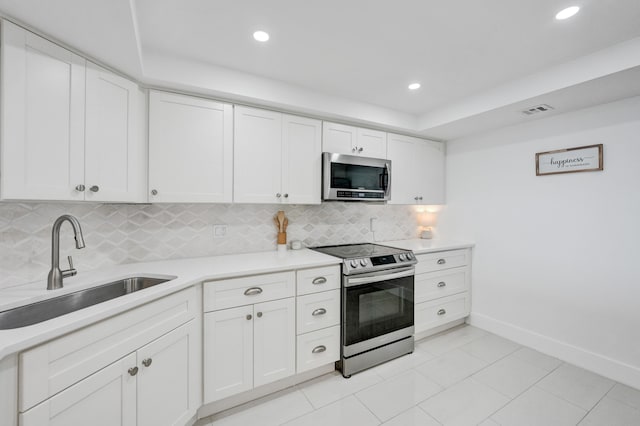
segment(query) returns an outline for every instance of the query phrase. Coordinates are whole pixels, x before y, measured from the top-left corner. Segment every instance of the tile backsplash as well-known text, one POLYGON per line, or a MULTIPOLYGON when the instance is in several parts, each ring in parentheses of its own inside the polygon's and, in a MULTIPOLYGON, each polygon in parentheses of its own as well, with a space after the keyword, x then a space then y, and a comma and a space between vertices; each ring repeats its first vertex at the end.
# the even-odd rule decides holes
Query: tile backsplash
POLYGON ((45 279, 50 266, 51 247, 51 228, 55 219, 62 214, 72 214, 81 222, 87 248, 80 250, 75 249, 72 229, 68 223, 63 224, 61 232, 61 266, 66 268, 66 255, 73 255, 75 267, 80 271, 125 263, 248 252, 276 250, 276 229, 272 219, 278 210, 284 210, 289 219, 288 240, 300 240, 307 246, 415 238, 418 234, 418 216, 414 207, 335 202, 312 206, 300 205, 200 204, 169 204, 135 205, 51 203, 0 203, 0 288, 45 279), (214 239, 213 225, 227 225, 227 237, 214 239), (374 235, 370 230, 370 218, 377 218, 377 230, 374 235))

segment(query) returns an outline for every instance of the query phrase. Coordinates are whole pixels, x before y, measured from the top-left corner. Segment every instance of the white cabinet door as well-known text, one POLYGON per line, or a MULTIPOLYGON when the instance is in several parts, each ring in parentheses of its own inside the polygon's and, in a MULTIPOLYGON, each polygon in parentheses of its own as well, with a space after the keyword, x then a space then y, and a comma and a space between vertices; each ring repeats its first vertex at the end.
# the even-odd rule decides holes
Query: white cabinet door
POLYGON ((357 154, 365 157, 380 158, 387 159, 387 133, 380 131, 361 128, 357 128, 357 154))
POLYGON ((217 311, 204 314, 204 404, 215 401, 253 388, 253 305, 217 311))
POLYGON ((242 203, 279 203, 282 199, 281 180, 282 160, 281 156, 282 148, 282 114, 272 111, 236 106, 234 113, 234 201, 242 203))
POLYGON ((140 115, 141 93, 135 83, 88 62, 86 73, 86 122, 85 145, 85 200, 115 202, 146 202, 146 164, 144 139, 139 128, 143 119, 140 115))
POLYGON ((194 331, 194 320, 163 336, 137 351, 137 364, 139 368, 137 383, 137 420, 137 426, 176 425, 184 424, 193 416, 199 405, 197 398, 199 384, 192 376, 197 360, 194 348, 194 339, 198 338, 194 331))
POLYGON ((388 159, 392 161, 391 192, 390 204, 442 204, 444 200, 444 149, 442 143, 430 141, 402 135, 388 134, 388 159))
POLYGON ((357 128, 352 126, 328 122, 324 121, 323 124, 322 151, 325 152, 337 153, 351 155, 356 155, 357 137, 357 128))
POLYGON ((0 193, 3 199, 76 200, 84 200, 84 193, 75 190, 75 186, 84 184, 84 123, 85 89, 85 60, 78 56, 7 21, 2 21, 2 103, 1 107, 2 143, 2 153, 0 167, 2 174, 0 193))
POLYGON ((421 161, 420 166, 424 171, 426 184, 422 195, 423 199, 421 200, 423 204, 445 204, 445 148, 443 143, 427 140, 424 149, 425 154, 420 157, 421 161))
POLYGON ((79 425, 106 426, 136 426, 136 376, 129 373, 129 369, 137 367, 135 354, 131 354, 126 357, 110 365, 27 411, 19 415, 20 426, 60 426, 79 425))
POLYGON ((295 298, 288 298, 254 305, 254 387, 260 386, 293 375, 296 367, 296 355, 295 298))
POLYGON ((387 135, 385 132, 323 121, 322 152, 328 152, 377 158, 387 158, 387 135))
POLYGON ((232 202, 233 127, 232 105, 215 102, 199 98, 155 91, 150 91, 149 103, 149 202, 232 202))
POLYGON ((297 116, 283 115, 282 154, 282 194, 285 202, 295 204, 321 204, 321 154, 322 150, 321 143, 321 121, 297 116))

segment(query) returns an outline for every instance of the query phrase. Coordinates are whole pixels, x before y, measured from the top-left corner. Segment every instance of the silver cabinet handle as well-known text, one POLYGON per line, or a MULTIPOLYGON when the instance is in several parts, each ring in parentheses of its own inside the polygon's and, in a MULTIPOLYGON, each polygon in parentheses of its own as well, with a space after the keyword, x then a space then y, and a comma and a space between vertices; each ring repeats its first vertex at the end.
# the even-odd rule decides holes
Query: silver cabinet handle
POLYGON ((149 367, 152 363, 152 358, 147 358, 142 361, 142 363, 145 367, 149 367))
POLYGON ((277 193, 276 196, 277 198, 281 198, 281 194, 279 193, 277 193))
POLYGON ((75 187, 75 189, 76 191, 81 192, 85 191, 85 186, 84 184, 80 184, 75 187))
POLYGON ((253 319, 252 318, 252 316, 253 315, 250 314, 246 315, 246 319, 249 320, 253 319))
POLYGON ((322 308, 318 308, 312 312, 312 316, 318 316, 326 314, 326 309, 322 308))
POLYGON ((446 310, 444 309, 440 309, 437 311, 437 315, 441 316, 446 314, 446 310))
POLYGON ((156 196, 158 193, 159 192, 155 189, 151 190, 151 195, 152 195, 156 196))
POLYGON ((324 284, 328 281, 327 280, 325 277, 321 276, 322 277, 316 277, 316 278, 312 280, 312 284, 317 285, 324 284))
POLYGON ((327 348, 323 345, 319 345, 312 349, 314 350, 310 351, 314 354, 325 352, 327 348))
POLYGON ((245 290, 244 295, 246 295, 248 296, 261 294, 264 291, 259 287, 252 287, 245 290))
POLYGON ((257 315, 258 318, 260 318, 264 315, 263 314, 262 312, 258 312, 257 315))
POLYGON ((138 371, 138 367, 137 366, 128 369, 128 373, 132 376, 133 376, 137 375, 138 371))
POLYGON ((94 185, 89 188, 90 191, 95 193, 99 191, 99 186, 95 185, 94 185))
POLYGON ((446 260, 444 259, 438 259, 437 262, 438 265, 442 265, 446 263, 446 260))
POLYGON ((439 288, 445 287, 446 286, 446 282, 442 281, 438 283, 437 286, 439 288))

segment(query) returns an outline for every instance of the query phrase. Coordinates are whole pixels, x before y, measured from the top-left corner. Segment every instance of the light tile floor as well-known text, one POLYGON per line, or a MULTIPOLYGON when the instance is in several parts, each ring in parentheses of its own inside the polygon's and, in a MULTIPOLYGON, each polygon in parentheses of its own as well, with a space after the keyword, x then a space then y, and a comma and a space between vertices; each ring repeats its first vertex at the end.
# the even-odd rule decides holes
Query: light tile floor
POLYGON ((195 426, 279 426, 375 426, 434 426, 441 425, 524 426, 529 425, 552 426, 572 425, 589 426, 640 426, 640 391, 623 385, 471 326, 463 326, 417 342, 415 352, 345 379, 336 371, 261 399, 199 421, 195 426))

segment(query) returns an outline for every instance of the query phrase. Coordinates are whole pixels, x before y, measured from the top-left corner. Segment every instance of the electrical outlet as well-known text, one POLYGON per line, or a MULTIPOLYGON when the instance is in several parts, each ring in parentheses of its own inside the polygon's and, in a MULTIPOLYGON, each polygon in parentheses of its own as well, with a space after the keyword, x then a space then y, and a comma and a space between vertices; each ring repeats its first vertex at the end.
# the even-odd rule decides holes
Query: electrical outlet
POLYGON ((213 235, 214 239, 216 239, 225 238, 227 234, 227 226, 225 225, 214 225, 213 228, 213 235))

